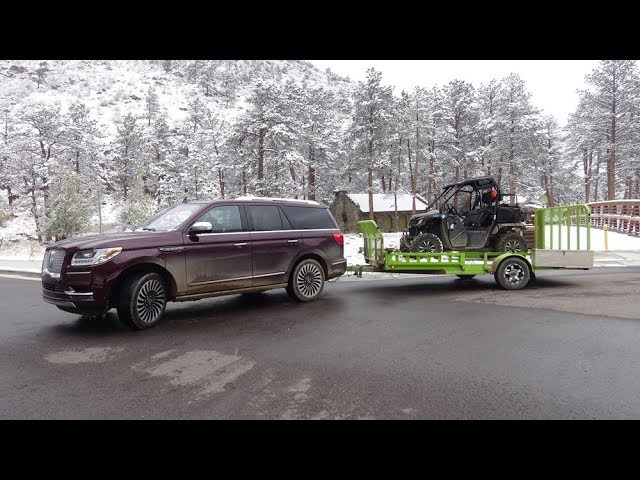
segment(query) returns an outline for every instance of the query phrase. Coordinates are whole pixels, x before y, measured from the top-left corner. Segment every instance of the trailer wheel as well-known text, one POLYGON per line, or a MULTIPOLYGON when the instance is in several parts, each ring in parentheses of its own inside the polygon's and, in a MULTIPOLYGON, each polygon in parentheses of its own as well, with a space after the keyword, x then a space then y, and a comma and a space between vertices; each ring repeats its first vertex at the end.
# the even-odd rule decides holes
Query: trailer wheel
POLYGON ((506 258, 499 264, 494 276, 497 283, 503 288, 507 290, 516 290, 524 288, 529 282, 531 275, 531 270, 528 263, 520 257, 512 256, 506 258))

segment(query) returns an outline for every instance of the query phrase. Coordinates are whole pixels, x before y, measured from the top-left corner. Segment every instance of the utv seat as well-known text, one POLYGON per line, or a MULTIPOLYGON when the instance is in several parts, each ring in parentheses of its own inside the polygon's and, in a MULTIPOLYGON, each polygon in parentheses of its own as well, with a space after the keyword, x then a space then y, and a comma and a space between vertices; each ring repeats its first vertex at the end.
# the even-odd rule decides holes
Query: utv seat
POLYGON ((471 212, 465 217, 464 224, 467 229, 484 229, 490 226, 493 214, 490 208, 484 208, 477 210, 471 212))

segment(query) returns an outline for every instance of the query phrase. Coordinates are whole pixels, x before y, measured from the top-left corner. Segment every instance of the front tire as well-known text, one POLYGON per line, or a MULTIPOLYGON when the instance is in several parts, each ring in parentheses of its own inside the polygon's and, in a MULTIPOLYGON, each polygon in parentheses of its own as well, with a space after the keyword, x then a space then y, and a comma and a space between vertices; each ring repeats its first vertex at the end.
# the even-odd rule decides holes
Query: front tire
POLYGON ((157 323, 164 312, 167 301, 167 292, 165 282, 161 275, 153 273, 135 275, 126 280, 122 286, 119 301, 117 308, 118 316, 121 322, 135 330, 141 330, 151 327, 157 323))
POLYGON ((325 280, 324 270, 318 261, 311 259, 305 259, 296 265, 290 277, 288 286, 286 290, 291 297, 300 302, 307 302, 315 300, 321 293, 323 289, 325 280))
POLYGON ((496 252, 505 252, 516 253, 520 252, 525 253, 528 251, 528 245, 522 236, 516 234, 512 232, 507 232, 498 238, 496 242, 496 252))
POLYGON ((494 275, 496 282, 503 288, 507 290, 518 290, 524 288, 528 283, 531 277, 531 270, 528 263, 520 257, 516 256, 512 256, 505 259, 500 263, 494 275))
POLYGON ((407 235, 404 235, 400 237, 399 244, 399 248, 400 252, 410 252, 411 250, 411 243, 407 235))
POLYGON ((441 239, 437 235, 429 233, 424 233, 417 236, 413 241, 411 245, 411 251, 414 252, 430 253, 443 252, 443 245, 441 239))

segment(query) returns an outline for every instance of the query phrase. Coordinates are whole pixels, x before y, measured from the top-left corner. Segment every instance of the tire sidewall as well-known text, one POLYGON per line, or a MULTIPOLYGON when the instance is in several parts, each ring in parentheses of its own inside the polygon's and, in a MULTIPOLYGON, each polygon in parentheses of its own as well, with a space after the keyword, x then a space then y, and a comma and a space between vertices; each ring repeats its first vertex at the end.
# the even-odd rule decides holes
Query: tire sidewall
POLYGON ((495 278, 498 284, 503 288, 507 290, 518 290, 523 288, 528 284, 531 277, 531 269, 526 261, 517 257, 508 257, 502 261, 499 265, 495 275, 495 278), (514 284, 507 282, 504 276, 506 268, 511 264, 516 264, 522 267, 525 274, 522 280, 518 283, 514 284))
MULTIPOLYGON (((510 241, 514 240, 519 242, 521 250, 518 251, 525 253, 529 250, 528 245, 524 239, 524 238, 517 234, 513 232, 509 232, 502 235, 497 242, 497 246, 496 250, 500 252, 501 251, 505 251, 505 244, 510 241)), ((514 253, 513 251, 509 253, 514 253)))
POLYGON ((437 235, 430 233, 422 233, 417 236, 413 241, 411 247, 413 252, 420 252, 417 246, 422 241, 428 239, 434 243, 436 247, 433 252, 425 252, 428 253, 439 253, 443 251, 443 244, 441 239, 437 235))
POLYGON ((325 278, 324 277, 324 271, 319 262, 313 259, 305 259, 296 265, 292 273, 287 291, 297 300, 301 302, 309 302, 317 299, 324 289, 325 278), (306 296, 299 290, 296 279, 301 269, 308 265, 313 265, 320 271, 320 280, 321 284, 317 293, 310 297, 306 296))

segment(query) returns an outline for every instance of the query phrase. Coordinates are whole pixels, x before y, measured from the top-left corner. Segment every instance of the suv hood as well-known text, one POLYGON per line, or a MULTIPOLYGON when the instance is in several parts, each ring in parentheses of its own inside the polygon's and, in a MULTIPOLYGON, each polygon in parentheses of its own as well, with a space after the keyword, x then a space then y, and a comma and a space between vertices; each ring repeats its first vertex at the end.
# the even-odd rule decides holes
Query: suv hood
POLYGON ((123 249, 150 248, 178 243, 182 244, 181 231, 158 232, 144 231, 142 232, 129 232, 102 234, 79 237, 74 237, 56 242, 48 247, 48 249, 57 248, 63 248, 67 249, 72 248, 83 249, 117 247, 123 247, 123 249))

